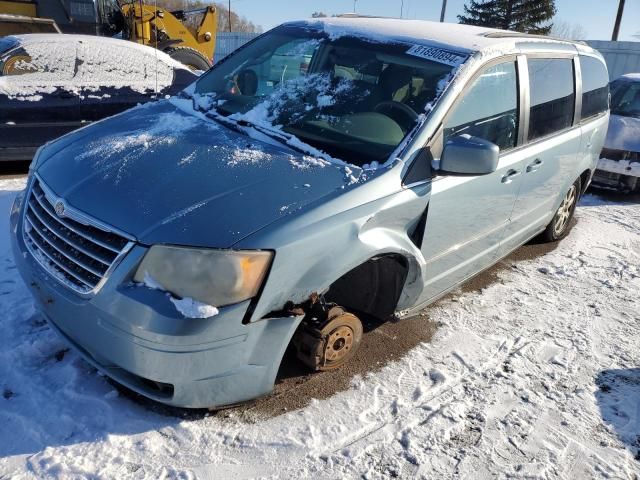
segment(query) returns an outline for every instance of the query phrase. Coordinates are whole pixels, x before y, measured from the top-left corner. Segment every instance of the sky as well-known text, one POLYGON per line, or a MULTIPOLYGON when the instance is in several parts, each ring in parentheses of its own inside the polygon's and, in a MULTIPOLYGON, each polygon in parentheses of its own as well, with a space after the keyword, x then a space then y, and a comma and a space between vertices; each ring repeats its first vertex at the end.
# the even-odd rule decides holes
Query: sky
MULTIPOLYGON (((265 31, 285 21, 310 17, 314 11, 322 11, 330 15, 340 13, 352 12, 354 8, 354 0, 231 0, 231 7, 233 11, 248 18, 252 22, 262 26, 265 31)), ((557 14, 556 18, 573 25, 579 24, 587 33, 586 40, 610 40, 619 0, 556 0, 557 14)), ((402 9, 403 17, 407 18, 439 21, 442 0, 356 0, 355 4, 357 13, 374 15, 399 17, 402 9)), ((618 40, 640 41, 634 34, 640 35, 640 0, 627 0, 618 40)), ((467 0, 447 0, 446 22, 457 22, 457 15, 463 12, 463 6, 467 0)))

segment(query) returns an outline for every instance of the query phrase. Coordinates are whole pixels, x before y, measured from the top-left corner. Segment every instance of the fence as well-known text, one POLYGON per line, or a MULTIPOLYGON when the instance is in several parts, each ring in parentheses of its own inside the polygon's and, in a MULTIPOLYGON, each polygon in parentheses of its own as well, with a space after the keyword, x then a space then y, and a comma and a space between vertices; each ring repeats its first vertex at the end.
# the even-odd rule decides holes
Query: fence
POLYGON ((256 33, 234 32, 218 32, 216 36, 216 47, 213 61, 216 63, 238 48, 259 35, 256 33))
POLYGON ((614 79, 621 75, 628 73, 640 73, 640 42, 616 41, 607 41, 593 40, 587 42, 591 47, 599 51, 605 59, 609 71, 610 79, 614 79))

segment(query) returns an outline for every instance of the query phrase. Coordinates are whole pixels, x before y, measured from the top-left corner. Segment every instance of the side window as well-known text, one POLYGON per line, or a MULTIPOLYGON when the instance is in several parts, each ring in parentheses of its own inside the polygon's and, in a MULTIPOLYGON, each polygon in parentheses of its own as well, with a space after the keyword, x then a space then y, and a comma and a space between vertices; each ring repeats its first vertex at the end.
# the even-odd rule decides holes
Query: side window
POLYGON ((266 93, 272 90, 274 86, 305 74, 308 70, 313 55, 320 42, 317 40, 294 40, 278 47, 268 61, 256 68, 258 76, 257 93, 266 93))
POLYGON ((575 93, 573 63, 571 59, 547 59, 531 58, 527 60, 530 80, 530 92, 531 104, 528 139, 533 140, 570 127, 573 122, 575 99, 575 93))
POLYGON ((606 111, 609 107, 609 102, 608 73, 603 63, 597 58, 581 55, 579 57, 581 70, 582 82, 582 111, 581 118, 587 118, 606 111))
POLYGON ((259 96, 270 95, 278 86, 290 80, 294 80, 306 75, 314 53, 320 44, 320 40, 314 39, 310 40, 302 39, 298 39, 281 44, 273 50, 269 56, 249 61, 228 77, 230 81, 230 91, 235 94, 240 94, 246 96, 259 96))
POLYGON ((313 53, 318 45, 317 41, 313 40, 295 40, 278 47, 274 52, 270 62, 272 80, 276 81, 280 78, 289 79, 298 76, 298 72, 307 72, 313 53))
POLYGON ((518 92, 516 66, 515 61, 496 65, 485 70, 473 83, 470 88, 449 115, 444 124, 444 141, 453 136, 467 134, 485 139, 499 146, 502 151, 515 147, 517 141, 518 123, 518 92))

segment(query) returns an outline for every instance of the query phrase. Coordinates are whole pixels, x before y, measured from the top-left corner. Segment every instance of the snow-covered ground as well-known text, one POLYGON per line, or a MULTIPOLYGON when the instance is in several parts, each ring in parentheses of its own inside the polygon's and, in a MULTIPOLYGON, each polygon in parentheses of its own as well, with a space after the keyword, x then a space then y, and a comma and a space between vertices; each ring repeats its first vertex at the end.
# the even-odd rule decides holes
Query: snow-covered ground
POLYGON ((530 478, 632 478, 640 472, 640 409, 640 204, 615 204, 587 195, 577 210, 578 223, 570 234, 555 250, 539 258, 514 264, 484 291, 456 295, 426 311, 441 327, 432 344, 422 344, 375 374, 354 379, 351 389, 282 416, 245 423, 230 409, 226 417, 191 414, 168 416, 120 396, 114 388, 64 345, 39 316, 13 265, 8 242, 7 214, 14 194, 25 183, 21 180, 1 180, 0 189, 0 478, 191 478, 214 479, 283 478, 451 478, 525 477, 530 478))

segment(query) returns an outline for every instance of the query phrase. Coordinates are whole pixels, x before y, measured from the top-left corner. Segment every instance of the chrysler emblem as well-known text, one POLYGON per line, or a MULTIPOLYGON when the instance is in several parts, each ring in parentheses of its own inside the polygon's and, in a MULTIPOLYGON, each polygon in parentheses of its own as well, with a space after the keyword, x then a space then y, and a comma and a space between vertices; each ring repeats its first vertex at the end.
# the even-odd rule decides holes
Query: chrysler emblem
POLYGON ((63 217, 65 213, 65 205, 63 201, 58 199, 55 203, 54 208, 55 212, 59 217, 63 217))

